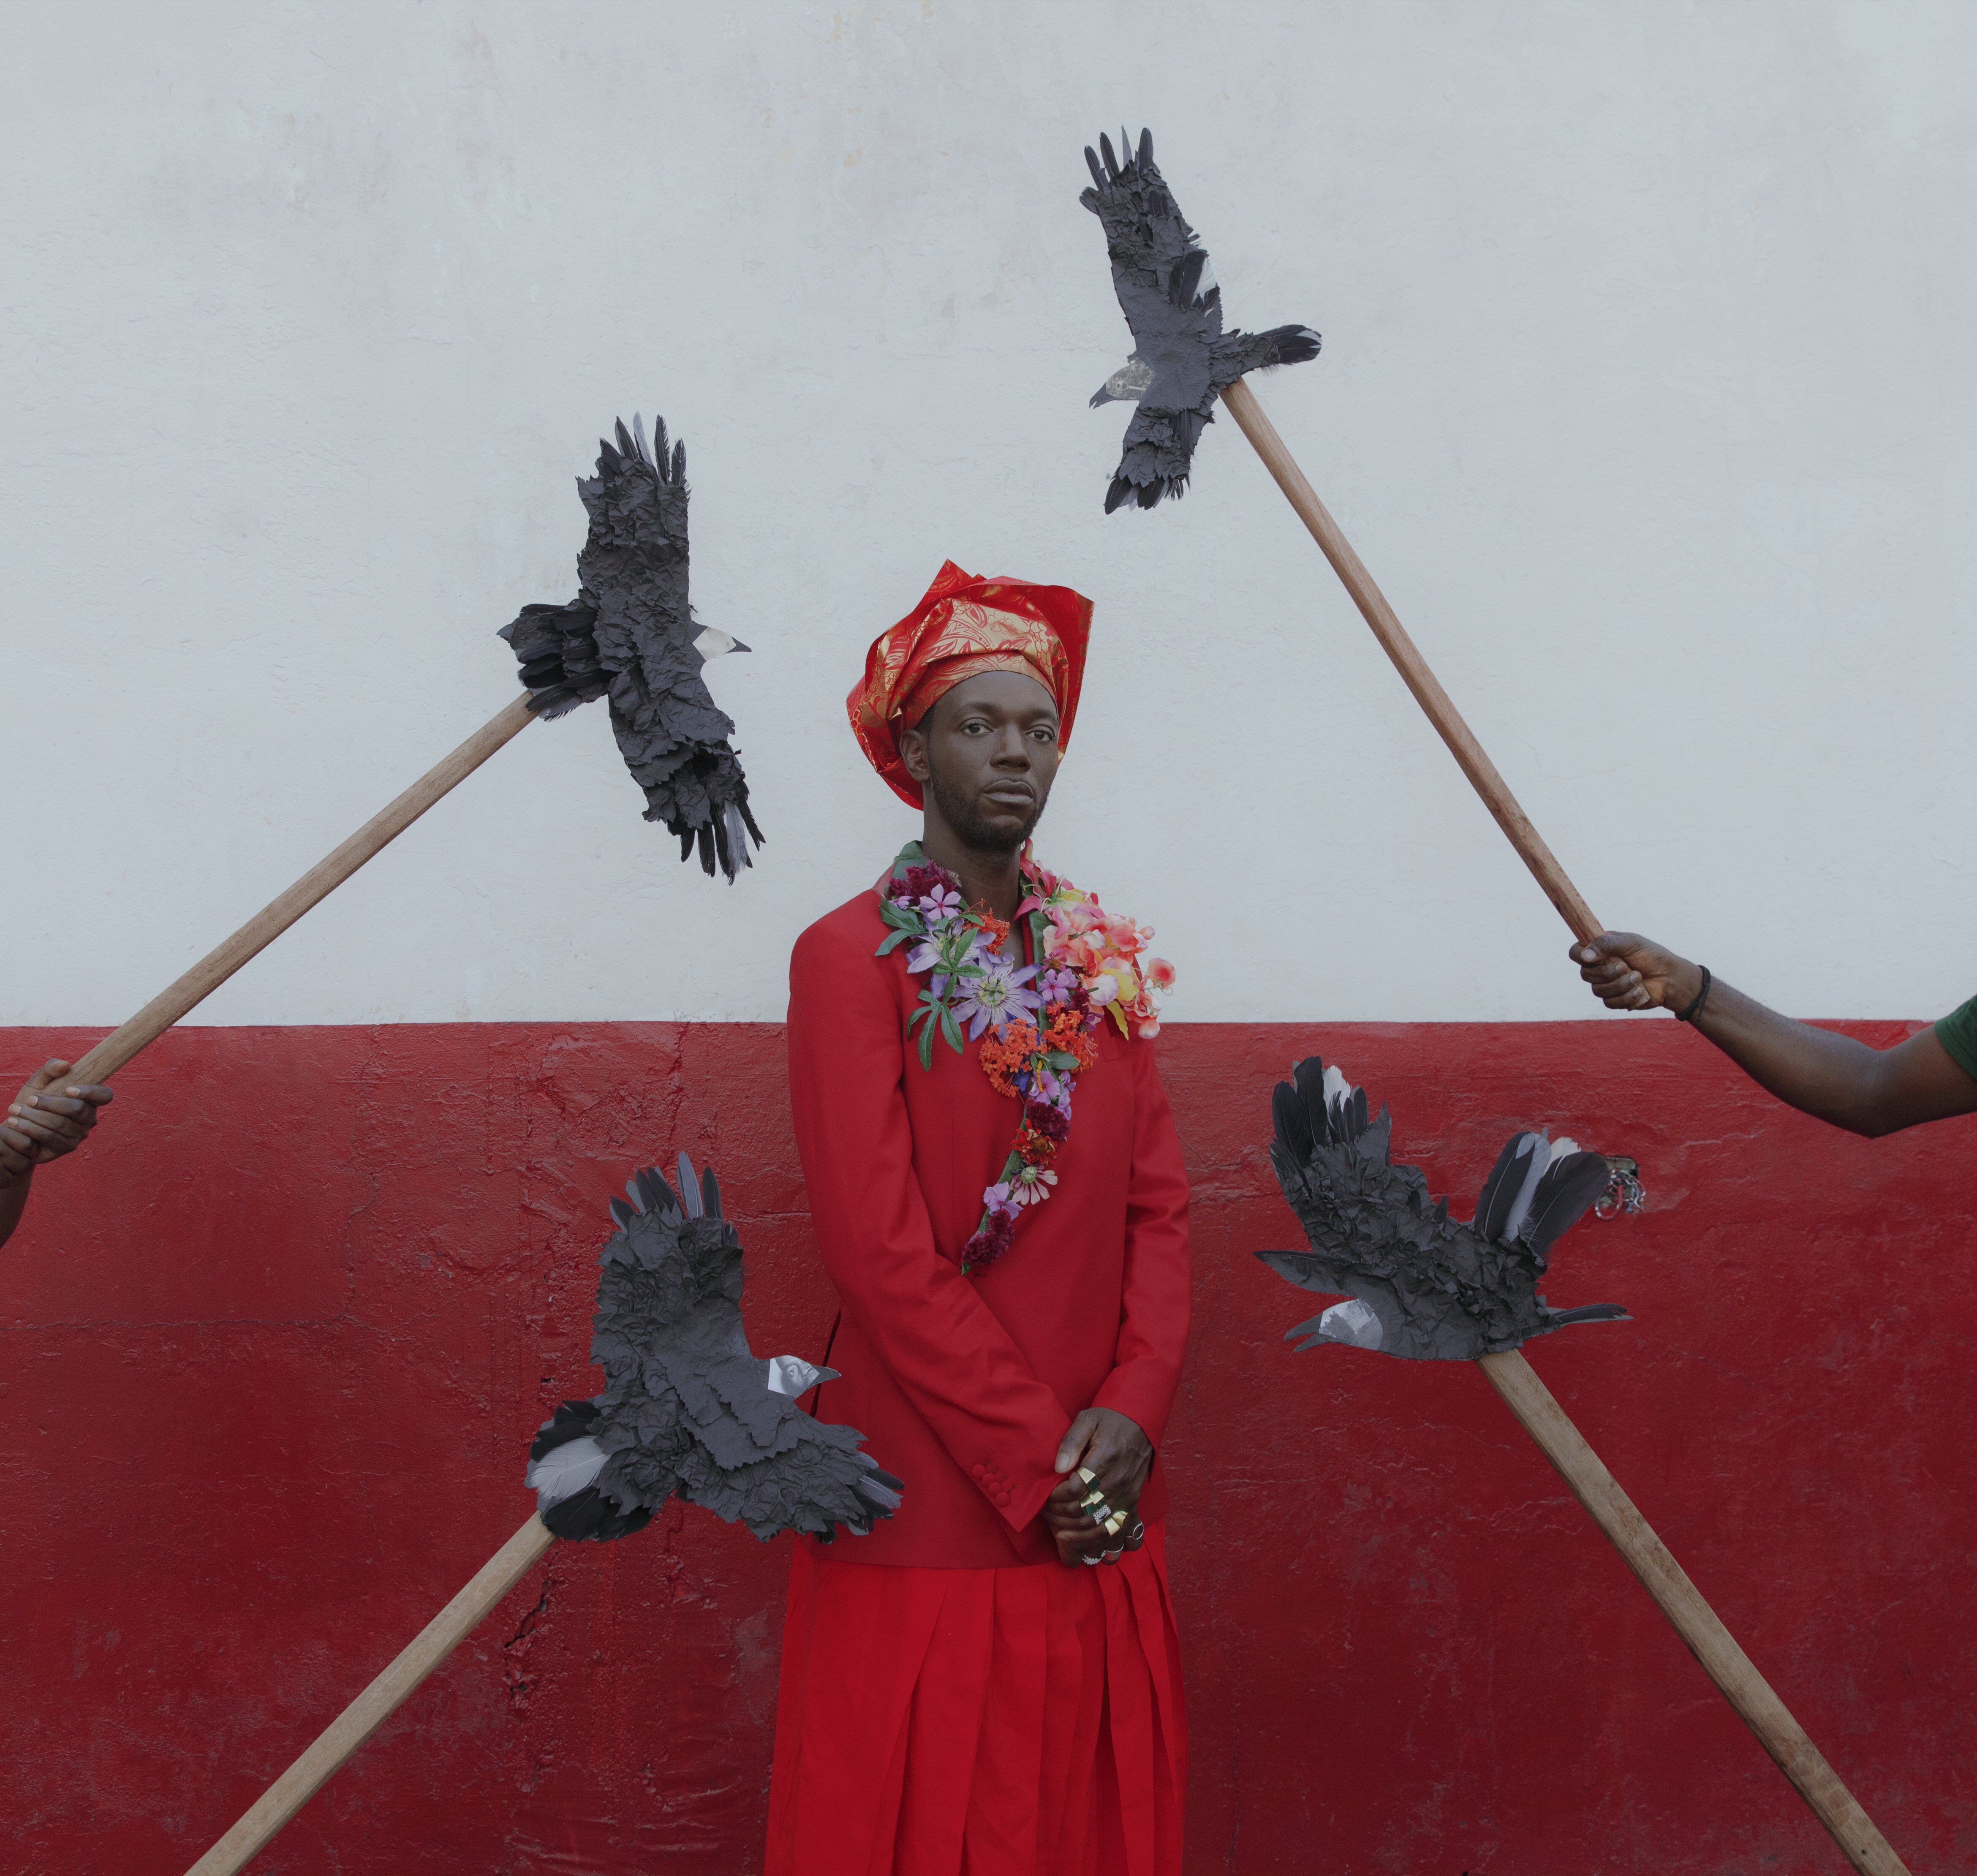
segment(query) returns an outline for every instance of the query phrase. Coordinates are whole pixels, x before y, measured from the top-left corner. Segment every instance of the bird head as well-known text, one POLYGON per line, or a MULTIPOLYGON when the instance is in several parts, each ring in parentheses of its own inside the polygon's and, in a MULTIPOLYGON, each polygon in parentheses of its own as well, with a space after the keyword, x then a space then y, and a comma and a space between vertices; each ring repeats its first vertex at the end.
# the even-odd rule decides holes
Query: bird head
POLYGON ((699 626, 697 619, 694 623, 698 628, 692 641, 693 648, 698 654, 704 665, 731 653, 746 653, 751 652, 751 647, 727 633, 715 628, 699 626))

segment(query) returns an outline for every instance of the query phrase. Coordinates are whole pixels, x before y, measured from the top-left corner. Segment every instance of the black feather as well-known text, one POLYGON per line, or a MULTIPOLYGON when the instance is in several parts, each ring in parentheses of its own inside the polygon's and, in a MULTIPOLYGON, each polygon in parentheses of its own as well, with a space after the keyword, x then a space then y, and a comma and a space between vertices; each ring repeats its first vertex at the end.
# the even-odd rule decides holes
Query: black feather
MULTIPOLYGON (((553 718, 597 697, 606 697, 620 755, 646 797, 645 819, 662 823, 681 838, 683 861, 699 848, 704 868, 712 874, 716 850, 708 831, 734 806, 758 846, 761 837, 747 808, 747 781, 730 740, 735 728, 707 690, 688 594, 688 490, 683 443, 673 446, 668 474, 668 435, 663 419, 655 417, 651 446, 644 448, 642 422, 635 418, 635 435, 617 421, 616 444, 600 440, 596 477, 577 484, 589 519, 589 533, 578 561, 580 593, 566 606, 530 605, 500 632, 516 652, 534 712, 553 718)), ((723 841, 720 869, 731 881, 753 862, 747 844, 723 841)))
POLYGON ((1273 1091, 1272 1111, 1276 1140, 1298 1164, 1309 1158, 1319 1138, 1322 1138, 1322 1110, 1314 1118, 1305 1100, 1300 1098, 1299 1090, 1290 1082, 1279 1082, 1273 1091), (1319 1131, 1314 1131, 1314 1118, 1319 1131))

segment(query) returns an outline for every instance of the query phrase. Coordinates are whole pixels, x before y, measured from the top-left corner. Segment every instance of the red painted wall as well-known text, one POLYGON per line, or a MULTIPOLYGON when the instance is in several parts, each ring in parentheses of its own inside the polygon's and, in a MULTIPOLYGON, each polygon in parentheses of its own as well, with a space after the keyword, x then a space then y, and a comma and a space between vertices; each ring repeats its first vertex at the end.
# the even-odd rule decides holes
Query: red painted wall
MULTIPOLYGON (((1190 1870, 1535 1876, 1839 1869, 1838 1858, 1477 1374, 1331 1349, 1293 1357, 1278 1338, 1309 1306, 1246 1254, 1296 1240, 1263 1158, 1269 1085, 1295 1055, 1322 1049, 1394 1106, 1397 1148, 1466 1203, 1513 1126, 1540 1122, 1642 1161, 1652 1204, 1642 1219, 1578 1227, 1555 1260, 1553 1302, 1625 1301, 1635 1321, 1569 1331, 1533 1346, 1536 1367, 1917 1874, 1977 1865, 1977 1596, 1970 1121, 1868 1144, 1771 1105, 1689 1034, 1660 1022, 1622 1026, 1171 1026, 1160 1045, 1195 1180, 1197 1329, 1167 1451, 1194 1742, 1190 1870)), ((773 1026, 594 1025, 182 1030, 134 1064, 96 1142, 48 1175, 0 1268, 0 1518, 8 1590, 0 1691, 6 1868, 91 1876, 180 1871, 529 1514, 519 1475, 528 1432, 558 1398, 594 1391, 586 1352, 603 1204, 635 1162, 685 1148, 715 1160, 749 1248, 751 1326, 758 1349, 819 1352, 833 1306, 814 1266, 773 1026)), ((355 1876, 756 1868, 767 1781, 784 1555, 678 1507, 623 1544, 559 1548, 277 1841, 256 1869, 355 1876)), ((21 1072, 82 1033, 11 1031, 0 1054, 21 1072)))

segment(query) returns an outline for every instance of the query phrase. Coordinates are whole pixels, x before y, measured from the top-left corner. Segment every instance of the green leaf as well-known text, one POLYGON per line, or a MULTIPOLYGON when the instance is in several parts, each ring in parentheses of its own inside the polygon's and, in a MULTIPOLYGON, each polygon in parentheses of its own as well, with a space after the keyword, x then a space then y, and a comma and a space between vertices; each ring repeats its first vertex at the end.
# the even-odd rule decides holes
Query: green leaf
POLYGON ((952 1012, 942 1003, 939 1012, 943 1034, 956 1052, 962 1052, 964 1047, 964 1041, 959 1025, 952 1012))
POLYGON ((922 1029, 919 1042, 919 1053, 923 1068, 930 1071, 932 1065, 932 1048, 934 1031, 930 1022, 922 1029))
POLYGON ((904 931, 915 932, 924 930, 922 917, 917 912, 894 900, 883 900, 881 903, 881 915, 885 922, 904 931))
POLYGON ((905 929, 894 931, 883 940, 875 953, 876 956, 884 956, 901 943, 913 935, 905 929))
POLYGON ((1062 1072, 1076 1069, 1078 1065, 1077 1057, 1068 1052, 1061 1050, 1052 1050, 1045 1056, 1045 1065, 1054 1071, 1062 1072))

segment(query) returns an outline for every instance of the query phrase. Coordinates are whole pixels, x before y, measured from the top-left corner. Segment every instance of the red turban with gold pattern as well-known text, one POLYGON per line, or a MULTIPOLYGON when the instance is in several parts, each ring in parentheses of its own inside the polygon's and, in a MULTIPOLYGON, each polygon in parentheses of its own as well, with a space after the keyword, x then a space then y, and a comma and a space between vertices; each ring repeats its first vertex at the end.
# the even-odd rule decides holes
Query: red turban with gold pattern
POLYGON ((915 808, 923 805, 921 785, 905 769, 896 742, 899 729, 914 727, 942 694, 969 679, 989 671, 1012 671, 1035 679, 1051 694, 1058 711, 1060 748, 1068 745, 1085 665, 1092 602, 1066 587, 1037 585, 1001 578, 977 579, 949 560, 912 612, 876 639, 867 654, 863 678, 847 699, 850 724, 869 761, 896 794, 915 808))

